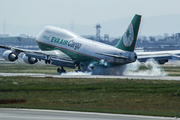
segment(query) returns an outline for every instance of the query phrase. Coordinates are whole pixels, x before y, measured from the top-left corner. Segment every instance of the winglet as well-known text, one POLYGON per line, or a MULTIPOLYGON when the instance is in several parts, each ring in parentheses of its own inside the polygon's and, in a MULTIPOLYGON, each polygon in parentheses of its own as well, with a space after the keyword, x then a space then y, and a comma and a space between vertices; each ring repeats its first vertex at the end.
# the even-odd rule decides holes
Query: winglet
POLYGON ((141 15, 137 15, 137 13, 132 20, 130 24, 127 29, 123 35, 120 40, 115 47, 119 49, 133 52, 134 51, 137 38, 140 25, 141 19, 141 15))

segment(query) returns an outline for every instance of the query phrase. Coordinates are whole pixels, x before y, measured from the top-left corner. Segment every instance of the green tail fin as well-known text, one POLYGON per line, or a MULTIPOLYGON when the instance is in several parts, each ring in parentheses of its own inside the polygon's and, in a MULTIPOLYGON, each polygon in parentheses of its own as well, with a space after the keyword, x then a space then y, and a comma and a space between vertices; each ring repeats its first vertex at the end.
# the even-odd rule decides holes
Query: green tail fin
POLYGON ((115 47, 119 49, 133 52, 134 51, 137 38, 140 25, 141 19, 141 15, 137 15, 137 13, 132 20, 126 31, 123 35, 120 40, 115 47))

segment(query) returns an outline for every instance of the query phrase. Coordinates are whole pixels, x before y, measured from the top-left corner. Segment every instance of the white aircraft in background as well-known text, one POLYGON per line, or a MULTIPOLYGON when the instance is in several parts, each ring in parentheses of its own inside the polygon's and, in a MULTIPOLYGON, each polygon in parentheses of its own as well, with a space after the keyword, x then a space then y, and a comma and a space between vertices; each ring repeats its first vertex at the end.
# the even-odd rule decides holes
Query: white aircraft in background
POLYGON ((67 67, 74 68, 78 65, 78 71, 88 71, 88 68, 92 70, 97 69, 92 65, 90 68, 89 66, 92 62, 96 62, 98 66, 101 61, 106 62, 107 67, 112 66, 119 66, 131 63, 137 60, 144 63, 147 59, 152 58, 159 62, 157 63, 163 64, 173 57, 172 56, 179 57, 177 56, 180 52, 180 51, 173 51, 169 52, 165 51, 161 52, 151 52, 135 53, 134 51, 140 25, 141 20, 141 16, 136 14, 125 32, 116 46, 112 46, 108 45, 95 41, 90 40, 82 37, 70 31, 64 29, 51 26, 47 26, 37 35, 36 41, 41 51, 28 50, 1 45, 0 44, 0 48, 9 49, 3 53, 3 58, 8 61, 12 62, 18 60, 18 56, 22 51, 24 54, 23 59, 25 63, 34 64, 38 62, 38 60, 44 60, 46 64, 50 64, 58 66, 62 66, 60 70, 58 67, 57 71, 61 74, 62 72, 66 72, 63 67, 67 67))

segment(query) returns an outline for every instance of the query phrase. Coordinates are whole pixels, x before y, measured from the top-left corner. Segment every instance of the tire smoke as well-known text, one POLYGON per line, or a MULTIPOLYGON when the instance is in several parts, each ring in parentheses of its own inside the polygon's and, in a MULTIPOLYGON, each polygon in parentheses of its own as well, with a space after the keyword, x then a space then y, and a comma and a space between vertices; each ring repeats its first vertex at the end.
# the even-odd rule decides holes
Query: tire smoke
POLYGON ((168 75, 160 65, 153 59, 148 59, 144 64, 145 69, 144 67, 141 71, 140 67, 142 63, 141 63, 137 61, 133 63, 125 65, 117 66, 110 66, 106 61, 102 60, 101 60, 98 62, 93 62, 89 64, 88 63, 84 63, 83 68, 82 66, 82 71, 76 72, 75 71, 73 72, 64 73, 61 75, 113 75, 124 76, 122 75, 131 76, 129 75, 136 76, 164 76, 168 75))
POLYGON ((81 71, 77 72, 73 71, 75 72, 70 72, 60 74, 62 75, 91 75, 91 72, 79 72, 81 71))
POLYGON ((133 75, 144 76, 164 76, 168 75, 160 65, 153 59, 149 59, 144 63, 146 64, 144 64, 147 69, 148 70, 139 70, 141 63, 137 61, 133 63, 126 65, 127 66, 125 71, 124 74, 125 75, 131 75, 135 76, 133 75))

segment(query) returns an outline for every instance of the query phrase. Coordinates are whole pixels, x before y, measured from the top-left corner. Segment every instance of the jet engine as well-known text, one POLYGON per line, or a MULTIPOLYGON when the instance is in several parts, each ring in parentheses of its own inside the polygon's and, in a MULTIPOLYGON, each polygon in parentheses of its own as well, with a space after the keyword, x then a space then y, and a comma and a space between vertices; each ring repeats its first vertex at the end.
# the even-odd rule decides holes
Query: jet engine
POLYGON ((3 58, 7 61, 11 61, 12 62, 18 59, 18 55, 16 55, 13 51, 9 50, 5 51, 3 54, 3 58))
POLYGON ((167 61, 168 63, 168 59, 166 60, 158 60, 158 63, 162 65, 166 63, 167 61))
POLYGON ((24 54, 23 57, 23 61, 28 64, 34 64, 38 62, 39 61, 35 58, 31 57, 29 57, 24 54))

